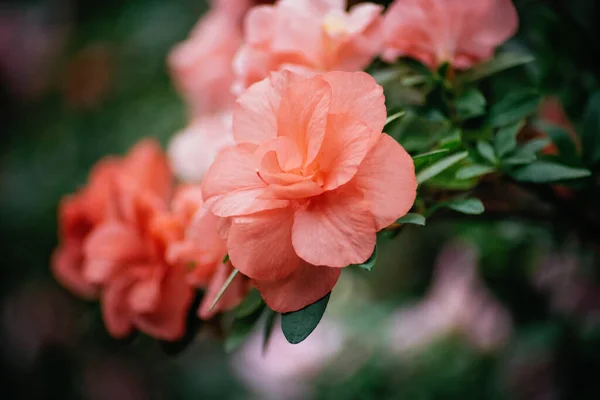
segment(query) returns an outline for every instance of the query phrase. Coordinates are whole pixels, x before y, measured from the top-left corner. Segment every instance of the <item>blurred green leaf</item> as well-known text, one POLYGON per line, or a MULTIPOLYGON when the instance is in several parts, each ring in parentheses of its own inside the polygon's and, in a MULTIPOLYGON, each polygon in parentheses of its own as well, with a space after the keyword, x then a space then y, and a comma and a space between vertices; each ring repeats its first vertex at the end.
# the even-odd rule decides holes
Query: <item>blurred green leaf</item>
POLYGON ((253 311, 253 312, 243 317, 235 318, 231 327, 225 340, 224 347, 226 352, 231 352, 238 348, 243 343, 253 330, 265 307, 262 303, 261 306, 253 311))
POLYGON ((457 179, 469 179, 477 177, 491 173, 495 171, 495 167, 484 165, 470 165, 462 168, 457 171, 456 176, 457 179))
POLYGON ((537 158, 534 154, 526 153, 527 152, 520 154, 516 154, 503 160, 502 159, 502 164, 507 165, 519 165, 528 164, 533 162, 537 160, 537 158))
POLYGON ((479 154, 487 161, 491 164, 493 165, 497 164, 498 160, 495 154, 494 148, 493 148, 491 144, 486 141, 478 141, 476 147, 479 154))
POLYGON ((480 64, 469 70, 458 77, 458 80, 463 83, 476 81, 513 67, 519 66, 533 61, 534 57, 528 54, 512 53, 499 53, 494 59, 480 64))
POLYGON ((512 152, 516 148, 517 144, 516 138, 518 134, 522 129, 525 123, 526 122, 522 120, 515 123, 503 127, 498 130, 494 139, 494 144, 496 152, 499 158, 503 158, 506 155, 512 152))
POLYGON ((466 120, 471 118, 478 117, 485 114, 486 100, 482 93, 475 88, 471 88, 466 91, 456 98, 455 104, 457 117, 461 120, 466 120))
POLYGON ((314 303, 294 312, 286 313, 282 314, 281 324, 283 333, 288 342, 292 344, 298 344, 307 338, 317 326, 321 319, 326 309, 331 293, 328 293, 326 296, 314 303))
POLYGON ((544 123, 540 123, 536 125, 539 129, 547 134, 555 145, 558 150, 558 153, 560 157, 569 163, 578 163, 579 158, 576 146, 570 134, 564 129, 558 126, 544 123))
POLYGON ((385 122, 385 126, 386 126, 397 119, 398 119, 406 115, 406 112, 404 111, 400 111, 388 117, 385 122))
POLYGON ((511 173, 512 177, 517 180, 522 182, 541 183, 546 183, 562 181, 583 178, 591 175, 590 171, 586 169, 569 167, 569 166, 547 161, 539 160, 518 169, 511 173))
POLYGON ((485 210, 483 203, 479 199, 475 198, 468 198, 466 199, 459 199, 450 201, 444 204, 444 206, 453 210, 464 214, 475 215, 482 214, 485 210))
POLYGON ((426 218, 422 215, 414 213, 409 213, 397 220, 396 223, 401 224, 413 224, 423 226, 425 226, 426 222, 426 218))
POLYGON ((541 100, 539 93, 531 89, 521 89, 523 90, 511 92, 499 102, 491 106, 489 116, 491 125, 495 127, 500 127, 515 123, 535 113, 541 100))
POLYGON ((371 271, 374 267, 376 263, 377 259, 377 247, 376 245, 372 254, 369 258, 368 260, 361 264, 353 264, 352 266, 361 268, 362 269, 367 271, 371 271))
POLYGON ((531 140, 520 147, 519 152, 520 154, 524 154, 535 155, 548 146, 552 141, 548 138, 540 138, 531 140))
POLYGON ((264 331, 263 338, 263 354, 265 353, 268 347, 269 342, 273 332, 276 318, 278 314, 274 311, 267 307, 266 306, 265 314, 266 314, 264 331))
POLYGON ((459 162, 468 156, 468 151, 464 151, 459 153, 454 154, 440 160, 428 167, 424 169, 417 174, 417 181, 420 185, 423 183, 459 162))
POLYGON ((247 316, 251 314, 259 308, 260 308, 263 303, 262 297, 258 291, 254 287, 240 305, 236 309, 236 318, 242 318, 247 316))
POLYGON ((586 165, 593 166, 600 160, 600 92, 596 92, 590 99, 583 117, 583 123, 581 131, 581 135, 583 152, 583 158, 585 161, 586 165))

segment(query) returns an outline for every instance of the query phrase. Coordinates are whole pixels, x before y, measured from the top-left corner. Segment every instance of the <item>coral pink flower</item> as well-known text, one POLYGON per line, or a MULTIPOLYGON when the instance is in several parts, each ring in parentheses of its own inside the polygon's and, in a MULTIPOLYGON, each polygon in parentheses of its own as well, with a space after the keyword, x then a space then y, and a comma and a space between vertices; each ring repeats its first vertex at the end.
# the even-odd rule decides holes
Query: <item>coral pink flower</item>
POLYGON ((234 279, 213 310, 208 311, 218 293, 233 270, 231 263, 223 261, 227 253, 226 244, 219 234, 219 228, 220 218, 202 208, 201 190, 199 186, 188 186, 180 188, 174 200, 172 207, 175 214, 179 216, 182 226, 186 228, 182 239, 171 243, 167 252, 167 259, 169 263, 179 265, 188 269, 187 281, 191 286, 207 289, 197 313, 201 319, 208 319, 219 312, 234 308, 240 304, 251 288, 250 281, 245 277, 239 274, 234 279))
POLYGON ((238 53, 234 62, 237 78, 235 91, 240 91, 253 83, 265 78, 273 71, 288 69, 306 73, 323 72, 336 70, 347 71, 363 70, 373 59, 379 51, 378 29, 382 7, 371 3, 359 4, 346 13, 344 0, 281 0, 272 6, 257 6, 250 10, 245 20, 244 44, 238 53))
POLYGON ((91 172, 88 185, 75 194, 62 200, 59 209, 59 234, 61 241, 60 245, 53 255, 52 268, 57 279, 65 286, 79 295, 90 299, 97 295, 97 283, 85 277, 85 267, 87 263, 85 255, 85 244, 93 230, 113 216, 115 208, 120 201, 116 189, 121 182, 142 192, 148 192, 163 198, 169 195, 171 180, 164 158, 156 142, 146 141, 137 145, 125 159, 109 157, 99 163, 91 172))
POLYGON ((234 75, 232 65, 232 60, 242 41, 242 32, 239 23, 227 13, 217 8, 211 11, 199 21, 187 40, 175 47, 169 55, 168 62, 173 78, 178 89, 189 104, 192 116, 215 112, 229 108, 233 105, 235 98, 231 91, 234 75))
POLYGON ((385 39, 385 47, 382 57, 391 63, 401 56, 410 56, 433 68, 445 62, 450 62, 455 68, 466 69, 478 62, 492 57, 496 48, 516 33, 518 25, 518 17, 511 0, 396 0, 389 8, 384 19, 383 28, 385 39))
POLYGON ((170 164, 176 174, 185 182, 200 182, 219 152, 223 149, 234 144, 231 126, 232 113, 223 113, 200 116, 195 119, 182 131, 178 133, 171 139, 168 152, 170 164))
POLYGON ((232 263, 239 271, 253 280, 268 305, 274 310, 281 312, 297 310, 321 298, 334 287, 342 267, 366 261, 373 252, 377 232, 405 214, 413 205, 417 186, 412 159, 398 143, 382 131, 386 118, 383 90, 370 75, 360 72, 332 72, 308 78, 284 70, 254 85, 238 98, 234 116, 233 130, 237 145, 220 153, 206 175, 202 188, 205 206, 218 216, 227 218, 223 232, 227 237, 227 247, 232 263))

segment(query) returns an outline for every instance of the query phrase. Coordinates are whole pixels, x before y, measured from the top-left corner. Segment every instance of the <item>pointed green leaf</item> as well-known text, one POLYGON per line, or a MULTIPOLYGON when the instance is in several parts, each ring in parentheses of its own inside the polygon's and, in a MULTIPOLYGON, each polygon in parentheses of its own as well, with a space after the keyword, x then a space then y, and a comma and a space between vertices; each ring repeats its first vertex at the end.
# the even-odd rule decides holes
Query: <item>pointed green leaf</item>
POLYGON ((525 123, 526 122, 522 120, 517 122, 499 129, 494 139, 494 144, 496 152, 500 158, 502 158, 516 149, 517 143, 516 139, 517 135, 522 129, 525 123))
POLYGON ((583 158, 586 164, 587 165, 592 166, 600 161, 600 92, 596 92, 590 99, 583 117, 583 125, 581 130, 581 134, 583 153, 583 158))
POLYGON ((284 335, 289 343, 294 344, 298 344, 307 338, 317 326, 321 319, 326 309, 331 293, 328 293, 325 297, 312 304, 307 306, 300 310, 293 312, 282 314, 281 324, 284 335))
POLYGON ((416 225, 425 226, 426 222, 426 218, 422 215, 414 213, 409 213, 407 214, 396 221, 397 224, 412 224, 416 225))
POLYGON ((459 81, 464 82, 471 82, 479 80, 505 70, 531 62, 535 59, 531 55, 516 53, 507 53, 509 52, 499 54, 493 59, 478 65, 459 76, 459 81))
POLYGON ((219 291, 208 311, 212 311, 215 306, 218 302, 226 290, 238 273, 239 271, 235 268, 232 273, 231 273, 226 281, 219 291))
POLYGON ((535 155, 548 146, 552 141, 548 138, 541 138, 537 139, 533 139, 521 146, 518 152, 520 154, 524 154, 535 155))
POLYGON ((376 245, 372 254, 369 258, 368 260, 361 264, 353 264, 352 266, 358 267, 362 269, 367 271, 371 271, 374 267, 376 263, 377 259, 377 247, 376 245))
POLYGON ((483 203, 479 199, 475 198, 468 198, 466 199, 461 199, 453 200, 445 204, 445 206, 453 210, 464 214, 475 215, 482 214, 485 210, 483 203))
POLYGON ((465 120, 481 116, 485 114, 486 100, 482 93, 475 88, 471 88, 466 91, 456 98, 455 104, 457 117, 461 120, 465 120))
POLYGON ((440 160, 428 167, 424 169, 417 174, 417 182, 421 184, 444 171, 457 163, 461 161, 468 156, 468 151, 462 151, 464 152, 457 153, 444 158, 440 160))
POLYGON ((484 165, 469 165, 471 166, 466 166, 458 170, 456 174, 456 178, 461 180, 465 179, 469 179, 477 177, 491 173, 495 171, 495 167, 484 165))
POLYGON ((407 113, 404 111, 400 111, 388 117, 385 122, 385 126, 386 126, 397 119, 398 119, 404 116, 407 113))
POLYGON ((545 183, 562 181, 583 178, 591 175, 590 171, 586 169, 572 167, 548 161, 539 160, 522 167, 511 173, 512 177, 517 180, 522 182, 541 183, 545 183))
POLYGON ((495 127, 505 126, 519 121, 535 113, 541 100, 539 93, 530 89, 523 89, 525 90, 511 92, 499 102, 491 106, 489 115, 491 125, 495 127))
POLYGON ((534 154, 524 153, 520 153, 513 156, 512 156, 503 160, 502 159, 502 164, 511 166, 512 165, 520 165, 529 164, 537 160, 537 158, 534 154))
POLYGON ((413 160, 416 168, 442 158, 442 156, 450 151, 449 149, 440 149, 429 152, 417 155, 413 157, 413 160))
POLYGON ((498 160, 495 154, 494 148, 493 148, 491 144, 485 141, 478 141, 476 147, 479 154, 487 161, 491 164, 493 165, 497 164, 498 160))

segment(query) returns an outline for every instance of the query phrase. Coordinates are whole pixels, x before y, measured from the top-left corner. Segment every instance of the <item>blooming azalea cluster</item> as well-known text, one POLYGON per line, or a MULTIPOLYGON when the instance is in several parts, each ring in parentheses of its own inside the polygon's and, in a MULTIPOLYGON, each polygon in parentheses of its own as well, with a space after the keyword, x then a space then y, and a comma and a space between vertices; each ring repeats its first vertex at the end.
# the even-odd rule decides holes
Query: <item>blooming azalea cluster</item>
POLYGON ((376 234, 410 211, 416 198, 417 182, 413 160, 403 147, 384 131, 387 114, 383 90, 372 76, 362 71, 379 55, 390 62, 399 56, 414 56, 434 68, 446 60, 462 69, 491 56, 495 48, 515 32, 516 18, 510 0, 487 0, 468 7, 465 0, 396 0, 384 15, 384 7, 370 3, 359 3, 347 10, 344 0, 280 0, 276 2, 214 0, 211 11, 201 19, 187 40, 176 47, 167 59, 175 84, 188 105, 190 124, 169 144, 168 159, 156 143, 142 140, 126 157, 104 159, 92 171, 87 186, 62 201, 59 212, 61 242, 52 262, 55 274, 64 285, 86 298, 100 298, 107 329, 118 338, 138 329, 160 339, 173 340, 181 337, 197 288, 205 294, 197 314, 204 319, 237 306, 252 287, 256 288, 269 308, 280 313, 295 312, 323 298, 333 289, 344 267, 366 262, 375 250, 376 234), (489 23, 498 11, 511 21, 500 24, 489 23))

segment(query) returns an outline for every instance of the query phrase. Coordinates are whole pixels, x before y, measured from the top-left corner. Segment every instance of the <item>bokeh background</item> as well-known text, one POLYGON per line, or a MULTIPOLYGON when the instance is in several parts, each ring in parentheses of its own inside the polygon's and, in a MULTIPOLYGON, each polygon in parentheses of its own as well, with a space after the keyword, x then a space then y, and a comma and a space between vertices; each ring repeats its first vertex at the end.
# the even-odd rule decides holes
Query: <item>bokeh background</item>
MULTIPOLYGON (((169 345, 141 335, 117 342, 106 334, 97 304, 79 301, 56 283, 49 270, 49 259, 57 241, 56 207, 61 197, 82 185, 92 165, 106 154, 123 153, 142 137, 152 136, 165 145, 171 135, 186 125, 185 109, 169 78, 165 58, 172 46, 183 39, 208 6, 202 0, 1 0, 0 5, 0 343, 0 397, 11 399, 301 399, 600 399, 600 242, 581 242, 566 229, 555 229, 544 221, 533 224, 518 220, 449 220, 429 225, 426 229, 407 227, 398 237, 380 242, 379 264, 374 271, 346 274, 335 290, 324 321, 307 341, 295 347, 276 334, 264 354, 260 332, 232 355, 224 352, 215 327, 205 326, 194 340, 169 345)), ((520 19, 519 35, 506 45, 527 50, 537 58, 532 67, 504 72, 494 84, 507 90, 525 80, 546 95, 558 96, 576 127, 589 98, 599 87, 600 32, 597 23, 600 8, 596 0, 515 0, 520 19)))

